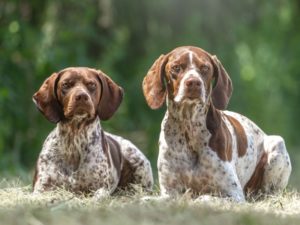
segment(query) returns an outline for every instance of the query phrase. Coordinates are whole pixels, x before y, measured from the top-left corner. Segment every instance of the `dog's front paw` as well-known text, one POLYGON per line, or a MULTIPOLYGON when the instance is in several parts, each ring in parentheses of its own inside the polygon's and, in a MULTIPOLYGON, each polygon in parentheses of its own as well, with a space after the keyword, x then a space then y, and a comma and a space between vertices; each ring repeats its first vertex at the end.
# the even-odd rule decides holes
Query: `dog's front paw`
POLYGON ((195 202, 204 203, 213 202, 220 201, 221 199, 221 197, 214 196, 206 194, 205 195, 201 195, 194 200, 195 202))
POLYGON ((109 190, 102 188, 100 189, 98 189, 94 194, 93 198, 98 201, 104 200, 109 198, 111 193, 110 192, 109 190))
POLYGON ((162 196, 145 196, 140 199, 144 202, 151 201, 166 201, 170 199, 171 198, 169 198, 162 196))

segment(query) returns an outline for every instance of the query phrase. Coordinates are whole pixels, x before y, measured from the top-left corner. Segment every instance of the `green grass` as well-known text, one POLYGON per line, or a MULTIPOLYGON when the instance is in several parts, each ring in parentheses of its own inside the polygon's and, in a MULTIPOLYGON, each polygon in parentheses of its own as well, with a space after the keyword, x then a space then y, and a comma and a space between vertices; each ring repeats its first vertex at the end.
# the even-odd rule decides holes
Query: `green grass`
POLYGON ((169 225, 203 224, 213 225, 217 224, 228 225, 237 225, 244 224, 248 225, 257 224, 270 224, 274 225, 279 224, 300 224, 300 196, 298 192, 294 191, 288 191, 276 196, 269 196, 263 200, 255 202, 249 202, 241 204, 233 203, 225 200, 215 199, 209 201, 201 202, 193 200, 186 196, 170 201, 140 200, 145 194, 139 191, 134 195, 130 195, 126 193, 108 198, 102 201, 96 201, 95 199, 82 196, 76 196, 69 192, 62 190, 57 191, 40 195, 32 195, 30 186, 25 186, 21 181, 12 181, 2 180, 0 192, 0 224, 27 224, 32 225, 53 224, 57 225, 86 224, 146 225, 163 224, 169 225))

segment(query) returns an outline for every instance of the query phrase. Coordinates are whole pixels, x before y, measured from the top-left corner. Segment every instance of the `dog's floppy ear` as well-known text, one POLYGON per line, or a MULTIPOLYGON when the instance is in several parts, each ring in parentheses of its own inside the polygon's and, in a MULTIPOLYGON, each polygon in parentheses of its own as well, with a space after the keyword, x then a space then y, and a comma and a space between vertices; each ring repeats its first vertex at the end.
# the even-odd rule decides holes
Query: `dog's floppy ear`
POLYGON ((214 66, 214 70, 215 86, 213 87, 212 94, 212 101, 215 107, 220 110, 224 110, 226 109, 231 96, 233 87, 232 86, 232 82, 229 76, 221 63, 216 56, 211 56, 214 66))
POLYGON ((100 82, 102 90, 101 91, 100 101, 98 105, 97 110, 98 115, 101 120, 108 120, 115 113, 122 101, 123 97, 123 89, 120 87, 111 79, 104 73, 98 69, 97 74, 98 78, 100 82))
POLYGON ((58 81, 59 77, 59 73, 53 73, 51 76, 46 79, 40 88, 33 96, 33 100, 35 104, 42 114, 51 122, 56 123, 60 121, 63 117, 63 113, 62 108, 59 103, 57 99, 56 92, 56 85, 58 81))
POLYGON ((154 63, 149 70, 143 81, 143 92, 146 100, 151 109, 156 109, 160 108, 165 100, 166 94, 166 88, 164 84, 164 72, 165 66, 167 62, 168 57, 164 55, 161 55, 154 63))

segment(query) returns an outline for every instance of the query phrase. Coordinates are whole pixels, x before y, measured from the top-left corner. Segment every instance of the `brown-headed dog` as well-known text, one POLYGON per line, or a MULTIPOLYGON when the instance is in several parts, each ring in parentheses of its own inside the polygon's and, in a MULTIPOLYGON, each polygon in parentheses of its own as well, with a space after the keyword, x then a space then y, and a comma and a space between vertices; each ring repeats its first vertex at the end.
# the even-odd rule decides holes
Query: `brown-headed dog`
POLYGON ((37 107, 48 120, 58 125, 55 128, 49 135, 45 141, 37 162, 36 168, 36 172, 33 183, 34 193, 37 193, 61 187, 76 193, 94 193, 98 197, 106 196, 112 193, 119 187, 126 187, 130 184, 139 184, 147 189, 151 189, 153 183, 152 170, 149 162, 139 149, 129 141, 122 138, 103 131, 100 124, 100 120, 106 120, 110 118, 118 108, 123 98, 123 90, 105 74, 102 71, 83 67, 69 67, 57 73, 53 73, 42 85, 38 91, 34 94, 33 99, 37 107))

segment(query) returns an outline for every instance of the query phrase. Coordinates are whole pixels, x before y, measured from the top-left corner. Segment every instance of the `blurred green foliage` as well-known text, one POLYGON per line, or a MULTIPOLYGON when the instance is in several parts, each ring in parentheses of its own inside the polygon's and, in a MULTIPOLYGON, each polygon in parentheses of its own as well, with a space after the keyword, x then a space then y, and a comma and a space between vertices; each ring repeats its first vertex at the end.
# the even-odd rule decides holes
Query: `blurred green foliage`
POLYGON ((152 161, 153 168, 156 168, 157 144, 161 121, 166 108, 155 111, 150 110, 146 104, 141 89, 141 82, 148 69, 159 55, 182 45, 195 45, 217 55, 232 78, 235 86, 229 109, 243 114, 254 120, 266 133, 281 134, 285 139, 292 155, 299 146, 300 109, 299 100, 300 72, 299 68, 300 52, 300 2, 296 0, 246 0, 242 1, 230 0, 208 0, 204 1, 194 0, 84 0, 80 1, 72 0, 1 0, 0 6, 0 170, 12 173, 33 168, 44 139, 53 127, 36 109, 31 100, 33 94, 51 73, 70 66, 87 66, 103 70, 125 89, 125 100, 117 113, 110 121, 102 123, 106 130, 128 137, 139 146, 152 161))

